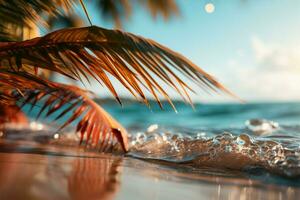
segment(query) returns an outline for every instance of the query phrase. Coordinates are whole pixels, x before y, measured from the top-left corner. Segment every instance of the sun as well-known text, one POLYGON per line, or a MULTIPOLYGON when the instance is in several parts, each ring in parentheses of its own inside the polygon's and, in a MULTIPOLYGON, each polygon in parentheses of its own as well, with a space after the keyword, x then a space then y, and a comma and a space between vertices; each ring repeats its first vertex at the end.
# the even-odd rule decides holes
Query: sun
POLYGON ((204 8, 207 13, 213 13, 215 11, 215 7, 214 4, 210 3, 207 3, 204 8))

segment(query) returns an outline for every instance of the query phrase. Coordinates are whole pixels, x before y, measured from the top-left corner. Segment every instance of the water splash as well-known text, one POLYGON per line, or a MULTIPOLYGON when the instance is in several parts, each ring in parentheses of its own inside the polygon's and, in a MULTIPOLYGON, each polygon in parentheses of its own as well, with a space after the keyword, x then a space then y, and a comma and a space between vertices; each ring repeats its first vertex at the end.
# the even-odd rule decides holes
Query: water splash
MULTIPOLYGON (((262 168, 278 174, 290 177, 295 177, 300 175, 300 147, 291 136, 278 135, 277 137, 255 137, 245 133, 234 135, 229 132, 225 132, 209 137, 203 132, 197 133, 195 136, 185 135, 181 133, 170 133, 163 130, 156 129, 155 131, 143 133, 139 132, 131 138, 130 155, 134 157, 145 159, 152 159, 161 160, 178 163, 182 165, 191 165, 194 167, 203 167, 203 166, 234 169, 243 170, 253 168, 262 168)), ((265 119, 263 123, 269 123, 265 119)))

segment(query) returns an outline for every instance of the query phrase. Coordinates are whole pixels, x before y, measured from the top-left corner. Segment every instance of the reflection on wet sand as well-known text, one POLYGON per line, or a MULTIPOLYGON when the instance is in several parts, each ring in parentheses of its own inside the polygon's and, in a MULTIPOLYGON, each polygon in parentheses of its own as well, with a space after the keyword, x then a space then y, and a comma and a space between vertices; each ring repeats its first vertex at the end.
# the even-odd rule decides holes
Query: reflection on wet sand
MULTIPOLYGON (((164 163, 151 163, 139 160, 127 159, 123 162, 129 165, 135 166, 135 170, 127 170, 125 174, 130 174, 137 177, 148 176, 147 180, 138 179, 134 179, 136 187, 136 191, 147 191, 146 194, 154 195, 147 198, 143 198, 143 200, 150 199, 205 199, 228 200, 234 200, 238 199, 249 200, 253 199, 276 200, 286 199, 291 200, 297 199, 300 195, 300 183, 296 180, 290 179, 282 179, 279 185, 266 173, 265 180, 262 178, 258 179, 253 175, 251 176, 239 171, 225 170, 220 169, 204 168, 181 167, 164 163)), ((135 199, 138 199, 148 195, 139 194, 142 196, 136 196, 135 199)), ((133 181, 132 179, 127 181, 133 181)))
POLYGON ((114 196, 119 187, 119 183, 118 176, 122 160, 120 159, 113 160, 107 159, 91 159, 79 158, 74 161, 72 171, 68 177, 68 190, 70 195, 72 199, 113 199, 114 196))
POLYGON ((7 151, 9 147, 5 147, 1 142, 0 150, 0 199, 105 199, 113 199, 119 187, 118 177, 120 173, 120 166, 123 159, 110 156, 91 154, 86 154, 82 157, 81 153, 72 152, 72 155, 66 155, 66 152, 54 152, 54 149, 51 149, 52 155, 40 155, 41 150, 39 147, 38 154, 32 149, 31 153, 25 152, 21 153, 22 149, 18 149, 18 145, 13 145, 14 151, 11 144, 9 148, 13 151, 9 153, 1 151, 2 150, 7 151))

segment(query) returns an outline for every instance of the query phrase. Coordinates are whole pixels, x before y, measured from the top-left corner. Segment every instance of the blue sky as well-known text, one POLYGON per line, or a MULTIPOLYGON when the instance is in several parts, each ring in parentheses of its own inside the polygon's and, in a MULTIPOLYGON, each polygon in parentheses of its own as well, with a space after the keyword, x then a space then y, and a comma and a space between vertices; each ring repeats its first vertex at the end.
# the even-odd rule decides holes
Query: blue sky
MULTIPOLYGON (((214 76, 236 94, 247 101, 289 101, 300 100, 300 57, 300 1, 296 0, 226 0, 178 0, 181 13, 181 17, 172 19, 167 22, 159 18, 154 20, 140 7, 134 8, 134 13, 128 22, 124 24, 124 30, 153 39, 184 55, 195 63, 214 76), (205 12, 204 8, 207 3, 214 3, 215 11, 209 14, 205 12)), ((209 96, 200 92, 197 96, 193 95, 194 101, 232 101, 232 99, 222 96, 209 96)), ((108 28, 114 27, 110 22, 100 21, 93 7, 88 7, 94 24, 108 28)), ((99 85, 92 85, 93 89, 102 96, 108 92, 102 89, 99 85)), ((120 87, 121 94, 127 95, 120 87)))

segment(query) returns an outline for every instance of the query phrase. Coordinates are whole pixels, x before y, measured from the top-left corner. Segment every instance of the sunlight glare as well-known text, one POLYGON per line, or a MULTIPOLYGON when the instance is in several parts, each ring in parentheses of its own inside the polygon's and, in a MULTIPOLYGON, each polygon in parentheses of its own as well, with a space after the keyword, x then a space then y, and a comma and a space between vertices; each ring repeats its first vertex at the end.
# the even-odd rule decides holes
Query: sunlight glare
POLYGON ((205 6, 205 11, 208 13, 213 13, 215 9, 215 8, 214 4, 210 3, 207 3, 205 6))

